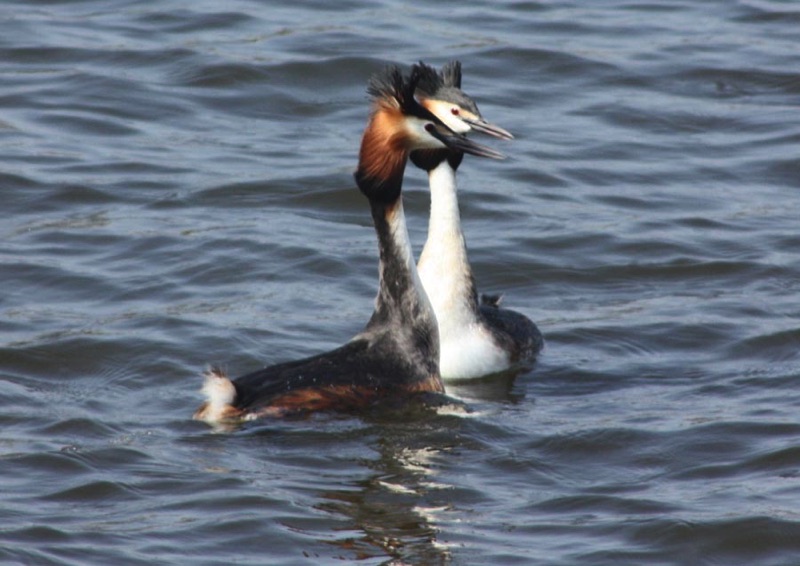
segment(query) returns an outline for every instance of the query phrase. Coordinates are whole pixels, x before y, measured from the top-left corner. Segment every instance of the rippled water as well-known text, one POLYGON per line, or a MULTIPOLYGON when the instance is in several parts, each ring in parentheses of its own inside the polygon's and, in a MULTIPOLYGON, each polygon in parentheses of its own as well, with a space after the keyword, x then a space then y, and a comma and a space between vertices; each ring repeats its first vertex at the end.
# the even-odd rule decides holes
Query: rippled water
MULTIPOLYGON (((792 1, 412 2, 57 2, 3 2, 0 19, 0 562, 25 564, 577 564, 800 565, 800 234, 799 6, 792 1), (367 112, 366 79, 386 63, 441 62, 463 60, 465 89, 478 100, 485 117, 515 132, 516 142, 492 144, 512 156, 506 163, 466 158, 460 174, 463 216, 478 285, 538 322, 548 346, 532 371, 447 387, 471 412, 390 414, 271 422, 220 435, 189 419, 199 400, 200 371, 212 362, 236 374, 337 346, 359 330, 370 315, 376 286, 376 247, 367 207, 350 178, 367 112)), ((406 197, 412 239, 422 247, 428 199, 425 176, 409 168, 406 197)))

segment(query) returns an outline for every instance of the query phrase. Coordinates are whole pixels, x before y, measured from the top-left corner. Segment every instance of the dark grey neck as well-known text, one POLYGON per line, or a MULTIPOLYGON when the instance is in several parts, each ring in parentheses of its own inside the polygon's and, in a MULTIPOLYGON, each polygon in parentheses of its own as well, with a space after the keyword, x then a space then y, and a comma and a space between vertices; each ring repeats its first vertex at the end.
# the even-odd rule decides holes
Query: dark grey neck
POLYGON ((399 199, 394 203, 387 205, 378 202, 370 201, 371 209, 379 244, 379 289, 374 313, 369 325, 378 324, 398 323, 404 327, 426 325, 432 322, 432 314, 427 296, 423 296, 408 239, 403 213, 402 203, 399 199))
POLYGON ((405 222, 401 193, 402 178, 386 180, 377 185, 357 172, 356 179, 362 192, 368 196, 379 248, 379 288, 373 314, 365 329, 369 333, 395 344, 407 356, 414 359, 417 366, 424 365, 431 376, 438 374, 439 340, 436 318, 418 276, 405 222), (379 186, 381 190, 397 190, 397 196, 393 201, 386 198, 369 198, 377 192, 379 186))

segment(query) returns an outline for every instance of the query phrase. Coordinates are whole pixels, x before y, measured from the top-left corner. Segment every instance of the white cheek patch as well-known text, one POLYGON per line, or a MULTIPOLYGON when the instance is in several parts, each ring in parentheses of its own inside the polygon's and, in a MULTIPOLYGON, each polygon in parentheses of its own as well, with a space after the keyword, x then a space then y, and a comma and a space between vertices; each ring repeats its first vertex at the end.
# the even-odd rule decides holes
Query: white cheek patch
POLYGON ((440 149, 448 147, 445 144, 433 136, 427 129, 427 125, 432 125, 430 121, 414 117, 407 117, 405 121, 405 125, 411 144, 411 149, 440 149))
POLYGON ((424 106, 430 111, 454 132, 463 134, 468 132, 472 129, 467 123, 460 119, 458 115, 453 114, 453 108, 457 109, 460 113, 465 112, 459 107, 451 103, 435 100, 426 100, 424 106))

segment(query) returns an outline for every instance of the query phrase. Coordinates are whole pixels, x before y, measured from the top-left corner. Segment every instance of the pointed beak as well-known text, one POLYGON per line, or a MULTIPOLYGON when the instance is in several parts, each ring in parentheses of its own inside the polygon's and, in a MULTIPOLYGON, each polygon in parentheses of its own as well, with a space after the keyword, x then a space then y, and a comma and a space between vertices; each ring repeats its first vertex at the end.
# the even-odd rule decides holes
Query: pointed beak
POLYGON ((474 119, 463 116, 460 118, 474 130, 497 138, 509 140, 514 139, 514 137, 511 133, 504 129, 488 122, 482 118, 474 119))
POLYGON ((431 123, 427 128, 430 134, 447 146, 450 149, 478 156, 501 160, 505 159, 506 156, 486 146, 474 142, 462 135, 453 132, 441 125, 435 125, 431 123))

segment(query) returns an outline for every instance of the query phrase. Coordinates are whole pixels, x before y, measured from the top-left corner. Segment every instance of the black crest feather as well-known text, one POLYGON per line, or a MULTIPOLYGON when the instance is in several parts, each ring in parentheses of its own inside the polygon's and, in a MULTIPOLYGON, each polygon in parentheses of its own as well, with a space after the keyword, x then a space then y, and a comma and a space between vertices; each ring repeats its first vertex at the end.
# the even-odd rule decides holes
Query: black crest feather
POLYGON ((419 80, 417 88, 425 94, 431 96, 444 86, 442 78, 438 72, 432 67, 421 61, 414 66, 419 75, 419 80))
POLYGON ((416 109, 418 106, 414 98, 414 93, 420 78, 419 72, 416 68, 412 70, 410 77, 405 78, 400 70, 397 66, 392 65, 386 67, 382 72, 374 74, 370 79, 367 90, 368 94, 375 99, 383 99, 390 98, 395 100, 403 111, 410 112, 416 109))
POLYGON ((440 72, 421 61, 413 66, 420 76, 418 87, 420 94, 423 98, 433 98, 455 104, 479 117, 481 116, 477 106, 473 99, 464 93, 461 89, 462 73, 460 61, 454 60, 444 65, 440 72))
POLYGON ((376 73, 370 77, 367 89, 368 94, 374 98, 391 97, 395 97, 403 82, 402 74, 399 68, 395 66, 387 66, 382 72, 376 73))
POLYGON ((461 62, 456 60, 445 64, 439 72, 422 61, 414 66, 419 69, 420 77, 418 89, 427 94, 432 95, 447 87, 457 89, 461 88, 462 77, 461 62))
POLYGON ((461 66, 461 62, 457 60, 446 63, 442 68, 441 73, 441 80, 443 81, 444 85, 457 88, 461 88, 462 75, 461 66))

